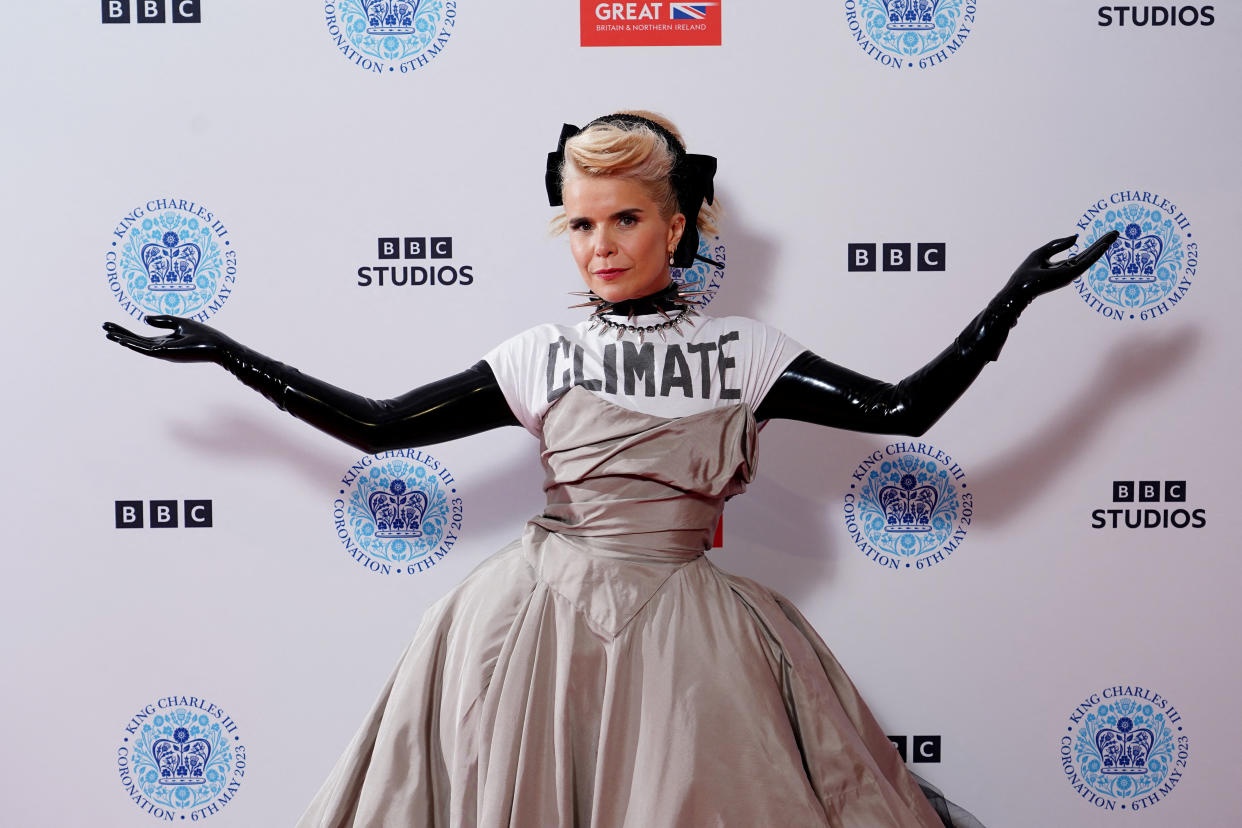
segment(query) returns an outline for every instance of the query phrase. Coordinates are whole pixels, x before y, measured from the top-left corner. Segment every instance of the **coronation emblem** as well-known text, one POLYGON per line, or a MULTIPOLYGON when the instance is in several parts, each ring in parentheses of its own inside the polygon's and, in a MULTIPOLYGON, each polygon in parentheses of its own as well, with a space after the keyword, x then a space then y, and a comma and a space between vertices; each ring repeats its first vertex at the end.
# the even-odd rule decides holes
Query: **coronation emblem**
POLYGON ((188 317, 201 322, 206 321, 223 306, 232 293, 238 275, 238 257, 227 226, 212 210, 192 200, 177 198, 155 198, 131 208, 112 229, 110 246, 105 255, 105 271, 109 288, 124 313, 136 319, 149 315, 165 314, 188 317))
POLYGON ((1064 774, 1074 792, 1086 802, 1101 810, 1137 810, 1149 808, 1166 798, 1180 782, 1189 763, 1190 739, 1185 733, 1181 713, 1163 696, 1147 687, 1134 685, 1113 685, 1091 694, 1070 713, 1068 726, 1062 736, 1060 754, 1064 774))
POLYGON ((977 0, 844 0, 846 20, 850 35, 860 49, 875 62, 892 69, 925 69, 942 63, 962 48, 975 26, 977 0))
POLYGON ((380 574, 411 574, 431 568, 454 547, 462 527, 464 504, 455 478, 438 458, 418 449, 398 449, 363 457, 349 468, 342 477, 333 506, 333 519, 337 537, 353 561, 372 572, 380 574))
POLYGON ((239 792, 246 771, 247 754, 235 721, 213 702, 198 696, 166 696, 145 705, 134 714, 124 728, 124 735, 116 751, 115 767, 127 796, 142 810, 161 821, 198 821, 220 812, 239 792))
POLYGON ((1079 233, 1078 245, 1071 252, 1079 252, 1109 231, 1116 230, 1120 235, 1103 257, 1074 282, 1075 291, 1092 310, 1107 319, 1144 321, 1162 317, 1184 300, 1196 277, 1199 264, 1199 243, 1194 239, 1191 221, 1177 205, 1159 193, 1136 190, 1122 190, 1100 199, 1085 210, 1077 222, 1079 233))
POLYGON ((867 559, 888 569, 925 569, 945 561, 964 541, 973 519, 975 502, 966 484, 966 475, 960 464, 936 446, 919 441, 901 441, 873 451, 852 470, 843 506, 846 530, 867 559))
POLYGON ((378 74, 389 72, 409 73, 425 66, 438 55, 451 39, 457 20, 457 0, 325 0, 324 13, 327 29, 337 50, 361 69, 378 74))

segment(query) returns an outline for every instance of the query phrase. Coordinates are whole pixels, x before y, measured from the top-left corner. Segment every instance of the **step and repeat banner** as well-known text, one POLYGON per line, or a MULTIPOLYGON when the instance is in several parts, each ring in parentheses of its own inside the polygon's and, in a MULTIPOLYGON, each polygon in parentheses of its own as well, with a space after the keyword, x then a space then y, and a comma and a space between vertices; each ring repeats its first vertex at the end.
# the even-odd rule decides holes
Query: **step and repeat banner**
POLYGON ((1087 274, 1025 312, 1000 358, 923 437, 856 434, 777 420, 762 431, 758 481, 726 507, 717 564, 788 594, 834 649, 909 765, 991 826, 1226 826, 1239 824, 1242 542, 1232 498, 1240 492, 1237 256, 1242 11, 1235 3, 1114 5, 990 0, 829 0, 817 3, 416 0, 250 3, 233 0, 81 0, 11 5, 4 77, 4 145, 6 569, 1 585, 5 824, 17 826, 293 825, 353 733, 428 606, 520 531, 543 504, 537 441, 517 427, 433 446, 365 455, 290 417, 216 367, 150 360, 104 341, 107 319, 145 333, 145 314, 186 315, 317 377, 377 399, 466 369, 499 341, 541 321, 575 322, 579 282, 565 239, 551 235, 542 172, 562 125, 633 107, 671 117, 693 151, 718 157, 719 235, 701 240, 706 263, 678 273, 713 315, 744 314, 779 327, 820 355, 863 373, 896 382, 945 348, 1034 247, 1076 232, 1080 247, 1116 228, 1122 237, 1087 274), (374 487, 419 491, 427 506, 419 537, 375 530, 374 487))

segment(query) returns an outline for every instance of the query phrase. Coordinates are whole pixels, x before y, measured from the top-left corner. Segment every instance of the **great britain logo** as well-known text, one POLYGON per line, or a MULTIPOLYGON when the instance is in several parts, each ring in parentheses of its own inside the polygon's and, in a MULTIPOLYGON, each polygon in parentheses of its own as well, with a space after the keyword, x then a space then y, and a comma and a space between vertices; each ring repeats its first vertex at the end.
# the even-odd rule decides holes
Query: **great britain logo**
POLYGON ((849 488, 844 497, 843 514, 846 529, 854 543, 867 559, 887 569, 925 570, 945 561, 965 540, 974 512, 973 494, 969 491, 964 470, 952 457, 931 444, 913 441, 899 441, 872 452, 851 471, 849 488))
POLYGON ((217 312, 231 295, 238 273, 238 258, 225 224, 214 212, 192 200, 177 198, 154 198, 132 208, 114 225, 110 247, 105 255, 105 272, 109 289, 124 312, 135 319, 151 314, 169 314, 205 321, 217 312))
POLYGON ((456 479, 439 459, 419 449, 397 449, 374 455, 365 455, 348 469, 341 479, 337 497, 333 503, 333 521, 336 534, 352 560, 372 572, 380 574, 415 574, 432 568, 453 548, 463 527, 464 499, 459 493, 456 479))
POLYGON ((335 46, 346 58, 365 71, 380 74, 387 72, 411 73, 428 65, 450 41, 457 21, 457 0, 337 0, 324 3, 324 15, 327 28, 335 46))
POLYGON ((701 308, 709 304, 723 284, 725 276, 726 254, 726 247, 719 235, 709 236, 700 235, 698 249, 699 258, 689 268, 672 268, 671 274, 674 281, 680 288, 700 294, 691 298, 691 302, 701 308))
POLYGON ((1190 738, 1183 731, 1181 715, 1168 699, 1148 688, 1135 685, 1114 685, 1089 694, 1069 715, 1066 731, 1061 737, 1060 754, 1063 771, 1074 792, 1087 802, 1101 810, 1142 810, 1153 806, 1166 798, 1183 778, 1190 756, 1190 738))
POLYGON ((236 724, 216 703, 197 696, 167 696, 141 707, 125 725, 123 739, 116 752, 116 768, 127 796, 142 810, 161 821, 187 820, 198 821, 216 814, 237 795, 246 772, 247 754, 236 724))
POLYGON ((720 46, 722 41, 721 18, 723 0, 712 2, 600 2, 596 0, 580 0, 580 46, 587 47, 663 46, 720 46))
POLYGON ((1079 240, 1072 252, 1082 250, 1108 231, 1116 230, 1122 235, 1092 267, 1074 282, 1077 293, 1091 309, 1107 319, 1145 321, 1161 317, 1183 300, 1191 287, 1199 265, 1199 245, 1193 238, 1191 221, 1176 203, 1158 193, 1138 190, 1120 190, 1098 200, 1087 208, 1078 219, 1079 240))
POLYGON ((894 69, 926 69, 942 63, 961 49, 974 28, 977 9, 977 0, 845 0, 844 5, 847 25, 851 36, 866 55, 881 65, 894 69))

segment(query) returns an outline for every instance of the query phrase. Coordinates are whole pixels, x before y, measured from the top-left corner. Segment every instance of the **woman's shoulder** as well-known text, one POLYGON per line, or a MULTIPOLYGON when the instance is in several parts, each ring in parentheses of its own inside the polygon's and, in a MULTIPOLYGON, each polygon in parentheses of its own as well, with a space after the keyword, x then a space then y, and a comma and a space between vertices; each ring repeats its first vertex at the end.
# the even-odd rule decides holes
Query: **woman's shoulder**
POLYGON ((707 323, 718 325, 731 325, 737 327, 768 327, 767 325, 753 318, 745 316, 737 315, 715 316, 700 312, 699 317, 707 323))
POLYGON ((701 314, 696 322, 701 329, 713 331, 739 331, 767 337, 784 336, 783 332, 771 325, 751 317, 739 315, 715 316, 701 314))
POLYGON ((520 330, 501 340, 494 349, 521 344, 555 341, 560 337, 579 335, 581 325, 577 324, 572 325, 554 322, 542 322, 520 330))

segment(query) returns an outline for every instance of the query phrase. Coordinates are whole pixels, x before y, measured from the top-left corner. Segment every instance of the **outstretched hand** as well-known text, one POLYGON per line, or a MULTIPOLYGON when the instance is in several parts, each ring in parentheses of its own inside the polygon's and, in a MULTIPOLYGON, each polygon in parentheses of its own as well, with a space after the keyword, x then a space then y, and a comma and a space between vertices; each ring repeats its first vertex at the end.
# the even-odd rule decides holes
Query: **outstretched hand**
POLYGON ((167 315, 145 316, 145 322, 153 327, 170 329, 171 333, 163 336, 147 337, 138 335, 114 323, 106 322, 102 325, 107 339, 137 352, 171 361, 184 362, 220 362, 221 357, 230 345, 236 345, 231 339, 210 326, 185 318, 167 315))
POLYGON ((1031 253, 1015 271, 1006 286, 1004 293, 1011 294, 1028 302, 1040 295, 1068 285, 1085 272, 1098 260, 1119 236, 1118 231, 1114 230, 1103 235, 1084 251, 1059 262, 1050 262, 1051 257, 1072 247, 1077 239, 1076 235, 1054 240, 1031 253))

